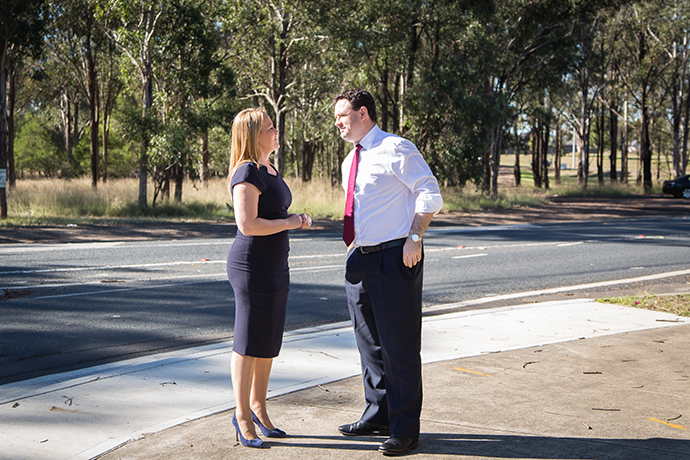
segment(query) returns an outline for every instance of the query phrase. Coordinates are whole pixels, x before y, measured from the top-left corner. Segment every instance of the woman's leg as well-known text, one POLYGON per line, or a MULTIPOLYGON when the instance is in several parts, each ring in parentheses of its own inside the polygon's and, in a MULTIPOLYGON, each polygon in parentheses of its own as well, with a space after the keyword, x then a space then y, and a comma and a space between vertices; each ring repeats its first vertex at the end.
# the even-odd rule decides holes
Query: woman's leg
POLYGON ((250 398, 252 394, 253 383, 258 358, 241 355, 233 351, 231 362, 231 375, 236 405, 236 417, 243 436, 247 439, 253 439, 257 438, 255 427, 251 415, 250 398))
POLYGON ((271 422, 266 409, 266 403, 267 391, 273 358, 256 358, 256 363, 254 369, 254 373, 251 392, 251 407, 257 417, 266 428, 271 429, 275 428, 271 422))

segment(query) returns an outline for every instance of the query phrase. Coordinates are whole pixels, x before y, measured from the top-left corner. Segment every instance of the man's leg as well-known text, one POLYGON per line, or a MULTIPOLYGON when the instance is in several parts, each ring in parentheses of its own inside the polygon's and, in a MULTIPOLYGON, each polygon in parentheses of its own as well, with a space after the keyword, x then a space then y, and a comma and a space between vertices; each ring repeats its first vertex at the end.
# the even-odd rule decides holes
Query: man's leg
POLYGON ((402 248, 393 248, 371 255, 380 257, 376 269, 364 275, 378 336, 383 366, 391 434, 415 440, 419 437, 422 400, 421 333, 421 319, 423 264, 423 259, 412 269, 405 267, 402 261, 402 248))
POLYGON ((388 427, 388 413, 382 355, 371 303, 361 275, 363 271, 367 271, 366 266, 369 260, 356 249, 348 258, 346 276, 346 291, 349 310, 360 355, 365 395, 366 407, 360 420, 365 422, 388 427))

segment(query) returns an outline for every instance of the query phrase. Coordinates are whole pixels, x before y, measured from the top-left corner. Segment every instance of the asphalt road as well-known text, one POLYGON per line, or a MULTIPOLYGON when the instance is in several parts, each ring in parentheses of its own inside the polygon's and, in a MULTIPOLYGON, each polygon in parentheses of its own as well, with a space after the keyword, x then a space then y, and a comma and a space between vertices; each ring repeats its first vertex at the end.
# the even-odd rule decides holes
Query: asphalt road
MULTIPOLYGON (((201 238, 35 245, 21 244, 0 246, 0 384, 109 362, 155 352, 231 338, 234 318, 233 296, 225 274, 225 259, 233 238, 201 238)), ((685 285, 690 282, 690 218, 672 217, 477 227, 435 226, 425 236, 425 280, 424 303, 426 313, 474 308, 546 297, 638 291, 657 284, 685 285)), ((339 233, 325 231, 296 231, 291 238, 291 288, 287 319, 287 330, 348 320, 343 284, 345 256, 339 233)))

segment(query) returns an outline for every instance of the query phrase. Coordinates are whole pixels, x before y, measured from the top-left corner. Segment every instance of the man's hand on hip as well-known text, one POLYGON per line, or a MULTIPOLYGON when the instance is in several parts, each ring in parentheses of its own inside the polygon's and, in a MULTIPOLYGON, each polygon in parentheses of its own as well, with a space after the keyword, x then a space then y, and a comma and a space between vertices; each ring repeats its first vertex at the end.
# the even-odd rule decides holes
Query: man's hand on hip
POLYGON ((414 242, 408 237, 403 247, 403 262, 406 267, 411 268, 421 261, 422 253, 422 241, 414 242))

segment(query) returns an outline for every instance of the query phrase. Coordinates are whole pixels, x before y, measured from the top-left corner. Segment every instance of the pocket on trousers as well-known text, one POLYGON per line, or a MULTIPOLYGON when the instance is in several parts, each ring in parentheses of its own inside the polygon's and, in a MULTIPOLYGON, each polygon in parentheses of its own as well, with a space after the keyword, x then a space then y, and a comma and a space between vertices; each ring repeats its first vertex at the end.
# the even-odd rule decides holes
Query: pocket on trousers
POLYGON ((361 269, 359 265, 359 259, 361 255, 360 251, 356 247, 348 253, 346 261, 346 272, 345 277, 347 282, 351 284, 356 284, 362 281, 361 273, 361 269))

